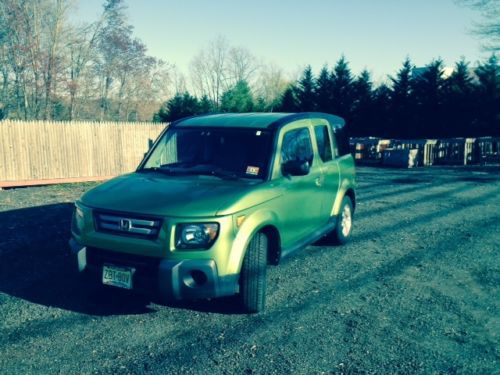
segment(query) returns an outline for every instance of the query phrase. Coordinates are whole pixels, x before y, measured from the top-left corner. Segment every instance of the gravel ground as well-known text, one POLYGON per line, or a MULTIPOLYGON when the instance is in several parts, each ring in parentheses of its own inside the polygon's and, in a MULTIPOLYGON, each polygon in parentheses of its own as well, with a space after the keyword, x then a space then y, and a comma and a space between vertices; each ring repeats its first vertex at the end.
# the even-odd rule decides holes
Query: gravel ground
POLYGON ((60 185, 0 191, 0 374, 47 373, 51 374, 172 373, 249 374, 298 373, 310 374, 333 373, 499 373, 500 297, 500 168, 433 168, 413 170, 358 168, 358 204, 352 243, 342 247, 311 246, 285 260, 280 266, 269 268, 267 311, 258 315, 245 315, 239 311, 233 298, 162 306, 143 295, 82 285, 72 267, 67 248, 72 202, 95 184, 60 185))

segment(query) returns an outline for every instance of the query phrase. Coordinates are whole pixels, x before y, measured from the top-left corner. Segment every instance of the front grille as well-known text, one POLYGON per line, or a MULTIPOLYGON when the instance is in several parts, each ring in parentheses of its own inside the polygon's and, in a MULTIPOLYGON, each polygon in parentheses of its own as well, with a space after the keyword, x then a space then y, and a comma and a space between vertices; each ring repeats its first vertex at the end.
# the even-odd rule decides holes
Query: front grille
POLYGON ((135 269, 134 278, 134 288, 152 290, 150 289, 156 287, 158 278, 158 270, 160 259, 158 258, 144 256, 132 254, 115 252, 103 249, 91 247, 87 247, 86 255, 87 259, 87 265, 101 273, 103 265, 108 264, 117 266, 130 267, 135 269))
POLYGON ((128 236, 151 239, 157 238, 161 225, 161 220, 157 218, 138 217, 134 215, 109 213, 105 212, 94 212, 96 231, 128 236))

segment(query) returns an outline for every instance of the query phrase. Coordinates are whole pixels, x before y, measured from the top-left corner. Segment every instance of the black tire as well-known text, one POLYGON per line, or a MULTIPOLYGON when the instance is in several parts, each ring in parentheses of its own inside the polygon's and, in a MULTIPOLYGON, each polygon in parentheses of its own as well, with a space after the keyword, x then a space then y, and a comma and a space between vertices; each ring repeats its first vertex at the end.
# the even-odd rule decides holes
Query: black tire
POLYGON ((242 306, 246 312, 252 313, 256 313, 264 310, 265 306, 266 282, 267 257, 268 247, 268 237, 263 233, 257 233, 249 243, 243 262, 240 275, 240 291, 239 295, 242 306))
POLYGON ((342 201, 336 225, 334 229, 329 234, 327 237, 328 241, 336 245, 342 245, 348 242, 351 236, 353 225, 353 205, 349 196, 345 196, 342 201), (347 231, 344 226, 348 223, 344 220, 349 220, 350 224, 347 231), (346 217, 348 214, 349 218, 346 217))

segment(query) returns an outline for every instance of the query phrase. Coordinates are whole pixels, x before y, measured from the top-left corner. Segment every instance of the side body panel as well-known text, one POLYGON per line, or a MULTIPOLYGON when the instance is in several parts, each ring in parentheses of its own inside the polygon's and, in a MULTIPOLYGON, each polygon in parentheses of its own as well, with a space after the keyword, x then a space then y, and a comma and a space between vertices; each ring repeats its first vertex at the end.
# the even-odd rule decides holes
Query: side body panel
MULTIPOLYGON (((349 190, 355 191, 356 186, 356 182, 355 167, 354 160, 351 154, 346 155, 342 156, 337 159, 339 167, 340 175, 340 181, 339 190, 337 195, 332 209, 331 216, 335 216, 339 214, 340 208, 341 203, 343 198, 349 190)), ((354 205, 357 202, 353 202, 354 205)))

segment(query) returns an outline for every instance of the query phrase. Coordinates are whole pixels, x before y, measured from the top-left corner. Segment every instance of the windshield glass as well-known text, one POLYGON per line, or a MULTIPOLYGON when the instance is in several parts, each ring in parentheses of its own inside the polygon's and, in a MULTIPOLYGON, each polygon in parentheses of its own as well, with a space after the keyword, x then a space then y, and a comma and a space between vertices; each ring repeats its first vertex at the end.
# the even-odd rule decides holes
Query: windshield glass
POLYGON ((143 166, 142 170, 150 169, 163 171, 167 173, 200 174, 209 174, 226 177, 264 179, 266 178, 270 156, 271 140, 271 134, 268 130, 249 129, 205 128, 201 129, 187 128, 175 128, 167 131, 158 143, 143 166))

